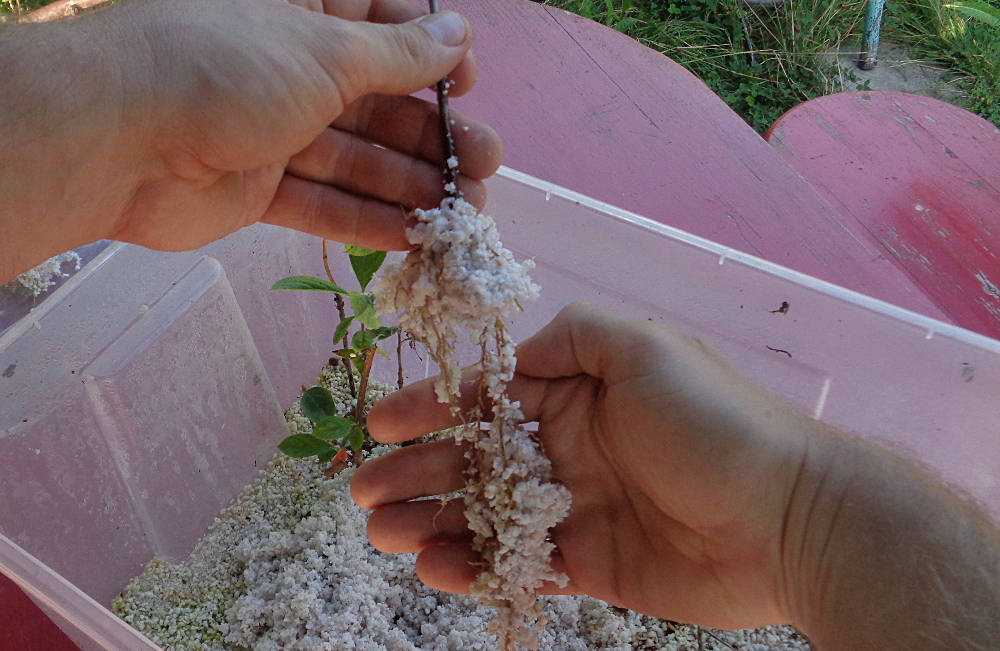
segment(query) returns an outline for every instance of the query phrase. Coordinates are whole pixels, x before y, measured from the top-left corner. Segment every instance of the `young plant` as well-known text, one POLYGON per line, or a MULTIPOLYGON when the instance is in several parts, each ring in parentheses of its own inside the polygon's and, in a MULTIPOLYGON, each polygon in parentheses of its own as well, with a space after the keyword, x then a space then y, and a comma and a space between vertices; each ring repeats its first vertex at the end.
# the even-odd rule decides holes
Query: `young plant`
POLYGON ((367 439, 366 414, 366 400, 369 378, 376 353, 389 357, 385 351, 379 348, 378 343, 400 332, 400 328, 383 326, 374 309, 374 295, 365 291, 385 259, 387 253, 350 245, 344 246, 361 291, 348 291, 336 284, 329 266, 328 243, 323 241, 323 258, 328 280, 307 276, 293 276, 277 281, 270 289, 330 292, 334 295, 340 318, 333 335, 333 355, 331 365, 343 363, 355 407, 354 412, 343 416, 339 415, 332 394, 325 387, 317 386, 305 391, 300 401, 302 412, 314 425, 312 434, 296 434, 288 437, 277 446, 286 455, 296 458, 317 456, 321 462, 332 462, 327 474, 333 474, 346 464, 350 451, 356 466, 363 462, 363 448, 367 439), (347 315, 344 296, 353 314, 347 315))

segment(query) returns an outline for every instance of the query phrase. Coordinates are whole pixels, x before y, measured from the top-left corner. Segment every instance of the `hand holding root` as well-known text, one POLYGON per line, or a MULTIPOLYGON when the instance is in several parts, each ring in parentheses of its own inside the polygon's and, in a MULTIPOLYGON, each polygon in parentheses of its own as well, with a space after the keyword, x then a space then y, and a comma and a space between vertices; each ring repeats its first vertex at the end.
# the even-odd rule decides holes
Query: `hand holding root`
MULTIPOLYGON (((782 522, 805 446, 801 428, 809 421, 749 382, 700 343, 645 322, 634 322, 582 304, 566 308, 552 323, 517 348, 517 372, 508 385, 510 400, 518 401, 526 420, 539 422, 538 437, 552 465, 553 478, 573 492, 572 513, 552 530, 555 569, 568 575, 568 585, 545 584, 539 592, 585 593, 648 614, 723 628, 758 626, 789 621, 780 593, 782 522)), ((420 552, 417 570, 431 587, 466 593, 478 573, 471 535, 454 500, 437 516, 437 502, 407 501, 463 487, 461 454, 441 442, 404 448, 363 467, 352 486, 358 504, 375 510, 368 527, 374 546, 388 552, 420 552)), ((431 379, 404 388, 376 405, 369 415, 370 432, 379 440, 395 443, 460 423, 453 407, 437 403, 431 379)), ((458 409, 466 413, 487 398, 474 391, 475 377, 466 376, 458 409)))
MULTIPOLYGON (((527 420, 539 422, 538 438, 552 463, 552 476, 572 492, 572 513, 552 530, 553 567, 569 576, 567 585, 545 584, 540 593, 584 593, 648 615, 724 629, 793 623, 820 650, 916 649, 957 650, 994 648, 1000 633, 1000 531, 972 503, 953 494, 921 468, 878 447, 807 417, 751 382, 700 342, 647 322, 629 320, 586 305, 572 305, 517 350, 517 372, 507 387, 527 420)), ((462 488, 463 454, 446 440, 403 448, 363 466, 351 487, 357 504, 374 510, 367 529, 374 547, 387 552, 418 552, 417 573, 427 585, 452 592, 468 592, 477 574, 479 558, 460 503, 418 500, 462 488)), ((370 432, 381 442, 398 442, 455 425, 461 419, 435 399, 433 379, 408 386, 377 404, 369 415, 370 432)), ((466 377, 460 409, 475 409, 474 377, 466 377)))

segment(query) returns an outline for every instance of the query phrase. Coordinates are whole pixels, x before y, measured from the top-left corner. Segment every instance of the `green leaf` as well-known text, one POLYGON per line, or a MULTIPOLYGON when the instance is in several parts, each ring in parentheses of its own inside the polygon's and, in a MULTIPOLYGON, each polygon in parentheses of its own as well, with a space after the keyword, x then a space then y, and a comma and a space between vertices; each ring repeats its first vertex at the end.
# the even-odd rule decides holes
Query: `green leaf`
POLYGON ((358 330, 352 338, 352 348, 359 354, 373 347, 375 338, 374 334, 369 330, 358 330))
POLYGON ((352 291, 348 295, 355 318, 360 323, 369 328, 377 328, 381 326, 381 321, 376 315, 374 304, 374 296, 370 294, 364 294, 352 291))
POLYGON ((273 290, 291 290, 320 291, 331 292, 339 294, 348 294, 348 292, 337 285, 328 281, 309 276, 291 276, 278 281, 270 288, 273 290))
POLYGON ((336 417, 337 413, 336 407, 330 391, 323 387, 316 386, 310 389, 304 393, 300 401, 301 408, 305 416, 314 423, 318 423, 329 418, 336 417))
POLYGON ((386 359, 391 359, 389 354, 383 349, 379 348, 380 349, 376 349, 376 353, 383 355, 386 359))
POLYGON ((357 245, 351 244, 344 244, 344 252, 351 256, 366 256, 376 252, 375 250, 365 248, 357 245))
POLYGON ((373 277, 380 267, 385 259, 386 255, 386 251, 376 251, 364 256, 351 255, 350 259, 351 264, 362 290, 365 290, 373 277))
POLYGON ((334 354, 345 359, 355 359, 358 355, 354 350, 345 348, 346 349, 342 349, 333 351, 334 354))
POLYGON ((633 17, 626 17, 619 20, 614 27, 617 31, 625 33, 639 22, 637 18, 633 17))
POLYGON ((337 448, 329 448, 331 449, 318 455, 318 459, 320 463, 327 463, 335 457, 340 450, 337 448))
POLYGON ((379 340, 384 340, 390 337, 399 332, 400 328, 398 327, 384 327, 380 327, 372 328, 371 331, 375 337, 379 340))
POLYGON ((327 441, 335 439, 341 439, 348 434, 354 423, 352 419, 341 417, 332 417, 317 422, 312 432, 312 436, 319 439, 327 441))
POLYGON ((322 454, 330 450, 332 446, 326 442, 308 434, 296 434, 286 438, 278 445, 278 449, 289 457, 298 458, 302 458, 322 454))
POLYGON ((335 344, 343 340, 347 334, 348 329, 354 318, 352 315, 342 320, 338 325, 333 336, 333 340, 335 344))
POLYGON ((982 21, 994 26, 1000 26, 1000 8, 995 7, 985 2, 971 0, 964 2, 958 2, 946 5, 945 7, 952 8, 966 15, 982 21))
POLYGON ((363 374, 365 369, 365 356, 359 355, 355 357, 354 356, 353 361, 354 365, 360 374, 363 374))
POLYGON ((365 438, 365 434, 363 430, 355 426, 348 435, 347 442, 351 449, 358 450, 363 446, 365 438))

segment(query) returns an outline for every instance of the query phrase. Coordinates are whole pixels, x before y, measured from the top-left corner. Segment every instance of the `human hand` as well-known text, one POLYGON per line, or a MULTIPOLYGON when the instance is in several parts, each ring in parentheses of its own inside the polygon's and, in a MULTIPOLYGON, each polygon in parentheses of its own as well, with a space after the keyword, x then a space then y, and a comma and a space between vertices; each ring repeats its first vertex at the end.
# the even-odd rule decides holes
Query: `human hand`
MULTIPOLYGON (((650 323, 626 319, 580 303, 566 308, 546 327, 518 347, 517 373, 508 388, 529 421, 537 421, 540 441, 553 466, 553 477, 569 488, 573 496, 572 512, 551 534, 560 554, 552 562, 571 579, 565 591, 549 585, 550 592, 584 593, 647 614, 720 628, 739 628, 789 622, 783 547, 786 515, 806 449, 806 431, 821 426, 755 385, 700 342, 650 323)), ((476 572, 460 499, 442 508, 438 501, 406 501, 461 489, 467 462, 460 447, 443 441, 403 448, 360 467, 351 488, 359 506, 376 509, 369 519, 368 533, 374 547, 390 553, 419 552, 416 571, 428 586, 465 593, 476 572)), ((404 388, 375 404, 368 417, 369 431, 379 442, 399 442, 453 425, 448 406, 437 403, 431 379, 404 388)), ((475 405, 469 381, 465 389, 469 406, 475 405)))
MULTIPOLYGON (((99 238, 112 238, 163 250, 192 249, 260 220, 374 248, 406 249, 404 207, 434 208, 445 194, 436 107, 407 96, 452 72, 454 96, 467 92, 476 79, 469 27, 457 14, 446 12, 415 21, 423 12, 404 0, 297 0, 303 7, 281 0, 136 0, 69 20, 47 24, 4 26, 3 60, 9 72, 8 96, 0 99, 12 138, 0 142, 15 172, 0 182, 4 232, 25 235, 1 252, 13 264, 0 263, 6 277, 54 254, 99 238), (49 52, 34 51, 47 41, 49 52)), ((482 207, 486 198, 482 180, 498 168, 503 148, 492 129, 454 115, 462 175, 458 182, 470 202, 482 207)))
MULTIPOLYGON (((436 110, 421 100, 401 97, 432 84, 466 61, 458 76, 458 94, 474 84, 474 64, 466 56, 471 40, 467 24, 453 12, 398 26, 351 21, 365 19, 395 23, 423 14, 403 0, 330 0, 322 4, 326 15, 276 0, 171 0, 145 3, 126 8, 151 51, 151 66, 164 90, 151 93, 148 103, 138 102, 151 124, 149 172, 114 231, 114 237, 156 248, 193 248, 260 220, 374 248, 407 249, 400 206, 434 208, 443 196, 441 151, 436 110), (442 45, 432 35, 434 29, 446 40, 442 45)), ((482 205, 486 198, 480 179, 496 171, 502 153, 498 138, 489 128, 458 117, 456 126, 465 177, 460 184, 472 202, 482 205)), ((130 73, 150 74, 144 65, 130 73)))

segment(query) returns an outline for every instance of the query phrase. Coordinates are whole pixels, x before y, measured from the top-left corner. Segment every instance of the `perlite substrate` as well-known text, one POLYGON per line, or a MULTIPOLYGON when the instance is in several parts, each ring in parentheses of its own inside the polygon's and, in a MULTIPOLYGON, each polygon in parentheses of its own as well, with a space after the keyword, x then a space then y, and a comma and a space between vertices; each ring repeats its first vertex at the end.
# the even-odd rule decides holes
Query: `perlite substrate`
MULTIPOLYGON (((167 651, 418 651, 485 651, 495 648, 496 640, 485 632, 496 612, 466 598, 428 589, 415 576, 413 555, 385 555, 372 548, 365 537, 367 514, 353 504, 349 492, 351 468, 330 479, 323 476, 323 466, 312 460, 279 456, 270 462, 253 484, 219 517, 187 561, 176 565, 155 559, 113 604, 116 613, 167 651)), ((792 629, 771 628, 755 631, 721 632, 674 625, 613 607, 590 597, 558 596, 539 599, 548 625, 539 638, 539 648, 548 651, 625 651, 651 649, 670 651, 787 651, 810 648, 792 629)), ((341 381, 342 371, 326 371, 320 381, 330 389, 345 414, 354 403, 341 381)), ((306 432, 311 426, 295 406, 286 415, 293 432, 306 432)), ((375 385, 369 393, 369 400, 389 392, 386 385, 375 385)))

